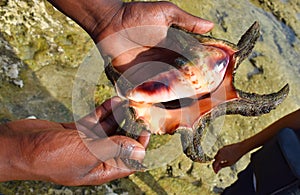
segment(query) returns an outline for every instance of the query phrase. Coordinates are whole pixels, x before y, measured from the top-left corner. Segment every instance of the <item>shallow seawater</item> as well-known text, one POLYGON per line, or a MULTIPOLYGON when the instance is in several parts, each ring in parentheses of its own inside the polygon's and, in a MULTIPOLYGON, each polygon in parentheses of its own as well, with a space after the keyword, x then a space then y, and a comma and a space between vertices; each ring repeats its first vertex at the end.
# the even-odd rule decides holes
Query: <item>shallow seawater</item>
MULTIPOLYGON (((17 86, 1 71, 0 112, 1 121, 12 120, 33 115, 45 119, 59 121, 67 121, 72 119, 74 110, 78 110, 77 114, 82 115, 94 106, 93 103, 98 103, 115 94, 104 76, 88 77, 95 80, 81 80, 79 75, 87 64, 97 68, 102 63, 97 60, 100 56, 95 53, 95 49, 89 37, 77 26, 42 1, 29 1, 33 4, 16 1, 9 4, 0 4, 0 18, 0 31, 3 37, 14 50, 13 54, 7 54, 7 46, 0 47, 0 56, 3 60, 5 55, 15 60, 15 64, 20 61, 22 65, 18 66, 19 74, 19 79, 24 81, 23 89, 17 86), (78 95, 87 94, 76 108, 72 107, 72 96, 77 95, 73 90, 73 83, 78 84, 78 79, 84 84, 90 84, 91 88, 87 88, 78 95)), ((171 0, 177 5, 188 12, 215 22, 215 28, 208 34, 236 43, 244 32, 255 21, 259 21, 261 28, 261 36, 254 49, 251 62, 247 60, 243 62, 237 72, 235 84, 237 88, 250 92, 261 93, 270 93, 278 90, 288 82, 290 86, 290 93, 287 99, 275 110, 268 114, 258 117, 227 116, 218 118, 210 127, 209 131, 202 145, 212 156, 224 145, 240 141, 254 134, 281 117, 299 108, 300 104, 300 23, 299 19, 300 7, 299 2, 282 0, 243 0, 239 1, 213 0, 209 1, 197 0, 182 1, 178 0, 171 0)), ((43 182, 8 182, 0 184, 0 193, 9 194, 36 194, 35 192, 42 194, 105 194, 109 193, 124 194, 218 194, 235 180, 237 173, 243 169, 249 162, 249 153, 245 156, 235 165, 220 171, 217 175, 213 173, 211 163, 201 164, 191 162, 180 150, 179 135, 172 136, 154 136, 146 158, 151 166, 151 170, 133 175, 101 186, 85 187, 66 187, 43 182)))

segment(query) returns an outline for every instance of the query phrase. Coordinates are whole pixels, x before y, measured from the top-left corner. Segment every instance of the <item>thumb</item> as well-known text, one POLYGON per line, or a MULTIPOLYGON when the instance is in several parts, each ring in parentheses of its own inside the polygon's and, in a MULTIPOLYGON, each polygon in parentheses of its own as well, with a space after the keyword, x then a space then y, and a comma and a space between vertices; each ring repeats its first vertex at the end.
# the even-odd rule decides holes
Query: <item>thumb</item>
POLYGON ((119 136, 113 136, 98 140, 94 140, 87 143, 88 148, 97 158, 103 162, 113 158, 120 158, 131 159, 139 161, 143 160, 145 156, 145 149, 143 145, 131 138, 125 136, 121 136, 117 135, 119 136))
POLYGON ((192 15, 179 8, 175 5, 175 7, 173 10, 173 15, 171 23, 176 26, 178 27, 186 30, 193 33, 202 34, 209 32, 214 26, 214 24, 213 23, 209 21, 192 15))

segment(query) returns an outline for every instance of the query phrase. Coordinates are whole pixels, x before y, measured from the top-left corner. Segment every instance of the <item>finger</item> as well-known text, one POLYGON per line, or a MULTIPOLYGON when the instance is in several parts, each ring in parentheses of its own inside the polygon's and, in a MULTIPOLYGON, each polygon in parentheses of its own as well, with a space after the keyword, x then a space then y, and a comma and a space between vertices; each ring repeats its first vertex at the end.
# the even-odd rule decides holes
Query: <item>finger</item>
POLYGON ((150 138, 151 133, 149 131, 143 130, 138 138, 138 139, 137 141, 142 144, 144 148, 147 148, 148 144, 149 144, 150 138))
POLYGON ((99 123, 98 122, 92 130, 95 133, 100 137, 104 138, 105 137, 110 136, 115 134, 117 129, 120 125, 121 123, 124 119, 124 108, 123 106, 119 106, 111 112, 111 114, 104 119, 99 123))
POLYGON ((230 163, 226 160, 222 161, 220 163, 221 168, 226 168, 224 167, 230 166, 230 163))
POLYGON ((61 124, 65 129, 76 130, 77 128, 76 129, 76 124, 74 122, 70 122, 68 123, 61 123, 61 124))
POLYGON ((219 160, 215 160, 213 163, 213 169, 215 173, 218 173, 221 169, 231 165, 229 161, 225 160, 223 160, 217 159, 219 160))
POLYGON ((212 165, 213 167, 214 172, 217 174, 222 167, 220 165, 220 161, 216 160, 215 160, 212 165))
POLYGON ((126 167, 123 162, 119 159, 111 159, 103 163, 101 162, 100 161, 99 165, 94 168, 90 171, 88 173, 80 182, 80 185, 97 185, 109 182, 110 181, 128 176, 134 172, 126 167))
POLYGON ((113 115, 109 115, 105 120, 101 122, 96 124, 96 126, 91 130, 95 133, 101 138, 104 138, 109 136, 115 134, 116 131, 119 125, 118 124, 115 120, 113 115))
POLYGON ((79 123, 89 129, 92 129, 98 122, 102 120, 110 114, 111 114, 112 110, 114 109, 120 104, 121 100, 120 98, 115 96, 115 97, 112 98, 106 101, 101 105, 96 108, 94 112, 92 112, 86 116, 77 121, 77 123, 79 123))
POLYGON ((93 139, 98 139, 99 137, 99 135, 92 131, 90 130, 92 129, 87 128, 79 123, 77 123, 76 126, 77 129, 81 138, 86 139, 88 138, 93 139))
POLYGON ((220 165, 221 160, 221 156, 220 151, 222 150, 218 150, 218 151, 214 158, 215 159, 212 165, 213 167, 214 172, 217 174, 222 167, 220 165))
POLYGON ((172 24, 180 28, 182 28, 190 32, 196 33, 199 34, 203 34, 208 32, 212 29, 214 25, 213 23, 209 21, 192 15, 188 13, 174 5, 175 7, 171 10, 173 10, 173 17, 171 23, 172 24))
POLYGON ((216 160, 218 161, 214 161, 213 164, 213 169, 216 174, 223 168, 225 167, 223 163, 220 162, 222 161, 216 160))
POLYGON ((95 111, 96 115, 96 116, 99 120, 100 121, 104 119, 109 115, 110 115, 112 111, 118 107, 122 101, 121 97, 115 96, 110 99, 106 101, 100 106, 97 107, 95 111))
POLYGON ((113 158, 127 158, 136 160, 141 161, 144 159, 145 153, 145 149, 142 144, 141 144, 135 140, 128 137, 122 136, 112 136, 104 139, 93 140, 93 141, 88 140, 87 139, 86 144, 88 148, 97 158, 103 162, 113 158))

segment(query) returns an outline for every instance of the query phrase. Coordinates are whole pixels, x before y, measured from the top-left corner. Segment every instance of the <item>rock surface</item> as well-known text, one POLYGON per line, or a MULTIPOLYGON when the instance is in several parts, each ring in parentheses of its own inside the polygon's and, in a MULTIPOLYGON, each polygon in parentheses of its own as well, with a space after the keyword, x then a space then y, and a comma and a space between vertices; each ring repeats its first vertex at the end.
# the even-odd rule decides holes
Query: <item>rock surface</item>
MULTIPOLYGON (((15 1, 0 0, 0 120, 4 121, 27 117, 33 115, 45 119, 57 121, 70 121, 73 117, 73 113, 77 108, 72 107, 72 95, 77 97, 78 90, 73 91, 73 83, 77 84, 84 66, 88 64, 95 64, 96 69, 102 63, 88 35, 73 22, 61 14, 44 1, 37 0, 15 1)), ((242 140, 254 134, 281 117, 299 108, 300 104, 300 40, 300 2, 289 0, 243 0, 239 1, 213 0, 209 1, 195 0, 184 1, 172 0, 176 5, 193 14, 213 21, 216 25, 210 34, 236 43, 246 29, 255 21, 259 21, 261 25, 261 37, 255 48, 250 60, 244 62, 240 67, 236 76, 236 87, 246 91, 261 93, 268 93, 279 90, 285 83, 289 83, 291 90, 287 99, 277 109, 266 115, 259 117, 228 116, 219 118, 210 126, 211 134, 207 134, 203 145, 212 157, 221 146, 242 140)), ((244 156, 236 165, 222 170, 216 175, 212 172, 211 163, 205 164, 194 163, 187 159, 178 147, 179 143, 178 134, 173 136, 153 136, 146 158, 146 163, 152 169, 143 173, 136 173, 128 178, 120 179, 104 185, 89 187, 66 187, 43 182, 5 182, 0 185, 0 193, 9 194, 145 194, 216 194, 236 180, 236 174, 244 168, 249 161, 249 154, 244 156)), ((109 86, 107 80, 101 76, 97 76, 100 81, 93 81, 85 93, 90 94, 85 98, 97 104, 114 94, 109 86)), ((84 101, 78 112, 87 112, 95 105, 86 105, 84 101)))

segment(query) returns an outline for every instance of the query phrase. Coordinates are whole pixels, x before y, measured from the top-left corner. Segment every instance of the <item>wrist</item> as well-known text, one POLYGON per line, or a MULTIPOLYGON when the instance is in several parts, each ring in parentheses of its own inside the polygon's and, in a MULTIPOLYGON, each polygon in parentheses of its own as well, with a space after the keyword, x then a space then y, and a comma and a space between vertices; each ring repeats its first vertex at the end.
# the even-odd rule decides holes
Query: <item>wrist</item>
POLYGON ((23 154, 24 146, 26 146, 26 135, 20 132, 14 130, 16 129, 8 125, 4 124, 0 125, 0 126, 0 182, 15 180, 26 180, 35 179, 34 170, 29 167, 28 160, 29 155, 23 154))
POLYGON ((51 4, 67 16, 69 17, 82 27, 91 37, 95 42, 97 37, 110 22, 116 13, 120 10, 124 3, 120 0, 48 0, 51 4))
POLYGON ((246 139, 247 140, 244 140, 238 143, 238 147, 240 148, 239 152, 240 151, 242 157, 244 155, 253 149, 251 145, 251 143, 248 143, 250 142, 246 139))

